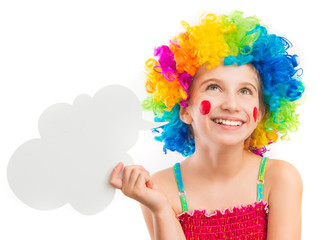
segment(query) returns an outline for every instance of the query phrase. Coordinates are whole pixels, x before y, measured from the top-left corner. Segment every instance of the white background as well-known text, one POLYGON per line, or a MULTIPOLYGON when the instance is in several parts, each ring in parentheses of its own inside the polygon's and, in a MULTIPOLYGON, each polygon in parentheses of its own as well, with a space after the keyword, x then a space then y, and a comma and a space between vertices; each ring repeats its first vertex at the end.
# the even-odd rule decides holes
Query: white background
MULTIPOLYGON (((76 96, 83 93, 92 95, 102 87, 115 83, 121 84, 133 90, 141 100, 145 99, 143 66, 147 58, 151 57, 154 47, 167 43, 171 37, 182 31, 180 20, 195 24, 202 12, 212 12, 225 15, 235 9, 244 10, 245 16, 256 15, 270 28, 271 32, 287 37, 294 44, 293 51, 300 56, 300 65, 304 70, 303 79, 306 85, 306 102, 299 109, 301 125, 298 131, 290 136, 292 141, 274 144, 267 156, 288 161, 297 167, 302 177, 304 186, 302 211, 302 239, 329 239, 334 235, 335 215, 335 155, 333 150, 335 130, 335 66, 332 62, 336 52, 334 44, 335 36, 333 26, 335 11, 331 1, 324 0, 316 2, 302 1, 206 1, 199 2, 193 1, 108 1, 94 0, 22 1, 13 0, 0 2, 0 104, 1 108, 0 129, 0 227, 0 239, 150 239, 137 202, 124 196, 118 191, 114 200, 106 210, 96 215, 90 216, 81 215, 67 205, 53 211, 38 211, 27 206, 18 199, 9 188, 6 175, 7 164, 14 150, 28 139, 39 138, 37 123, 40 114, 50 105, 60 102, 72 103, 76 96)), ((141 164, 151 172, 170 167, 183 157, 171 152, 165 156, 161 151, 162 145, 152 139, 152 134, 148 131, 142 131, 137 144, 129 153, 136 164, 141 164)), ((143 118, 151 119, 151 115, 146 113, 143 118)))

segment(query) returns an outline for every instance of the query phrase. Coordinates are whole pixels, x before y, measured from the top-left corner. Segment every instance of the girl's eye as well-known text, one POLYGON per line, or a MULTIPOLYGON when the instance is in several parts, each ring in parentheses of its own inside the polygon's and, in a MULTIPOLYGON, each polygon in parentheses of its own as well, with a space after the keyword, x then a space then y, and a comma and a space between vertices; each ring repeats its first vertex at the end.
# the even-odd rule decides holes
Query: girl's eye
POLYGON ((247 88, 244 88, 240 90, 240 93, 244 95, 248 94, 252 94, 251 90, 247 88))
POLYGON ((208 86, 207 89, 208 90, 220 90, 219 86, 215 84, 212 84, 208 86))

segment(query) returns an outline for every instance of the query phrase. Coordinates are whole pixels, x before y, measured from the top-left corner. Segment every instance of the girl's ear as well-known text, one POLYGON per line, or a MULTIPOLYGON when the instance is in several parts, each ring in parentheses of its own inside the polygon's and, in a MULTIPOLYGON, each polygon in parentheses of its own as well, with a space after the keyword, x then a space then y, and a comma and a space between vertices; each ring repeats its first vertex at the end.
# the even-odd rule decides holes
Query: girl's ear
POLYGON ((258 112, 257 118, 259 122, 262 120, 266 113, 266 107, 262 107, 264 108, 261 108, 258 112))
POLYGON ((257 117, 257 124, 259 124, 262 120, 266 114, 266 107, 264 108, 260 108, 262 109, 258 110, 257 117))
POLYGON ((187 109, 187 107, 180 106, 180 117, 183 122, 187 124, 191 124, 193 120, 192 119, 192 118, 189 113, 187 109))

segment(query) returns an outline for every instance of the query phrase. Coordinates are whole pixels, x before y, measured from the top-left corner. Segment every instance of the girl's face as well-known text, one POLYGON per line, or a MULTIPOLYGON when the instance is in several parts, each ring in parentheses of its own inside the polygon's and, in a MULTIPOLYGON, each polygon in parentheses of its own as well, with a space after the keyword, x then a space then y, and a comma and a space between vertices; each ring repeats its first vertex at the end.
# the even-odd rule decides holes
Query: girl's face
POLYGON ((260 86, 256 70, 250 65, 245 65, 239 66, 235 65, 225 66, 222 64, 210 70, 203 66, 199 70, 195 76, 190 91, 191 96, 188 103, 188 107, 181 107, 180 114, 181 120, 188 124, 191 124, 195 138, 203 142, 209 143, 229 145, 235 145, 244 142, 252 133, 263 116, 263 112, 259 108, 259 102, 260 86))

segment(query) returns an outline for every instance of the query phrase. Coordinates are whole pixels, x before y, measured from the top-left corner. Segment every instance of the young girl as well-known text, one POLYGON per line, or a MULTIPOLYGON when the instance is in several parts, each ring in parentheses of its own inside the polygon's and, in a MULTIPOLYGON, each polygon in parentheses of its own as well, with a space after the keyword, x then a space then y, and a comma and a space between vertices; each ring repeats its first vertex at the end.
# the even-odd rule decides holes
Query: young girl
POLYGON ((290 55, 287 51, 291 43, 284 38, 269 33, 256 17, 243 17, 241 12, 235 11, 230 16, 209 14, 202 18, 198 26, 191 26, 183 22, 186 31, 171 39, 169 45, 156 48, 154 54, 157 58, 146 61, 147 78, 146 87, 149 96, 143 103, 143 108, 152 110, 156 116, 155 121, 168 123, 154 130, 161 136, 156 136, 157 140, 164 142, 164 153, 168 150, 177 151, 187 158, 171 167, 151 175, 140 165, 125 166, 122 179, 117 178, 124 165, 120 162, 112 171, 110 183, 128 196, 141 203, 141 207, 151 239, 294 239, 300 239, 301 231, 301 215, 302 183, 300 175, 294 166, 288 162, 262 157, 266 150, 266 146, 277 141, 279 136, 283 139, 287 138, 288 131, 296 131, 298 123, 295 109, 304 90, 296 60, 297 55, 290 55))

